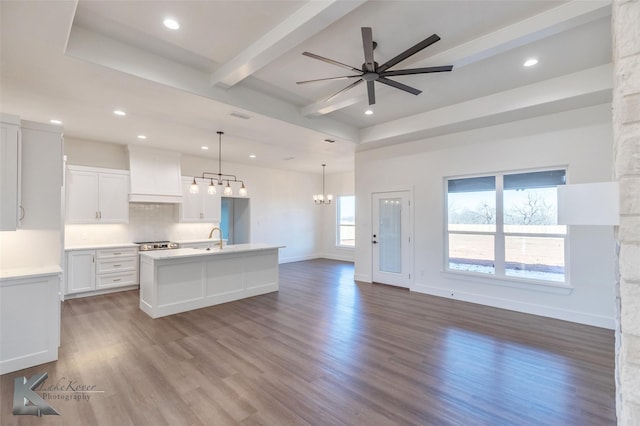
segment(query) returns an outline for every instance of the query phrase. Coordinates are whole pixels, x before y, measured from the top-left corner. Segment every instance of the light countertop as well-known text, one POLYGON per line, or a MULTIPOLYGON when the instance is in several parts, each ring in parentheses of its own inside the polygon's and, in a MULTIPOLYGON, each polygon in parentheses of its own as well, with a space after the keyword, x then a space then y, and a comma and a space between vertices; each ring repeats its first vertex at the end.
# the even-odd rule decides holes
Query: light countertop
MULTIPOLYGON (((198 239, 178 240, 171 240, 171 242, 174 242, 180 244, 201 243, 219 243, 220 239, 216 239, 200 238, 202 239, 198 239)), ((223 241, 227 241, 225 238, 223 241)))
POLYGON ((284 248, 285 246, 272 245, 261 243, 252 243, 250 244, 242 244, 226 246, 221 250, 217 247, 215 247, 210 250, 189 248, 185 248, 166 250, 161 250, 140 252, 140 255, 156 260, 184 258, 202 256, 209 256, 229 254, 248 252, 284 248))
POLYGON ((119 248, 138 247, 138 245, 130 242, 125 243, 100 244, 77 245, 65 246, 65 251, 84 250, 100 249, 119 248))
POLYGON ((27 267, 0 269, 0 281, 5 280, 20 278, 30 278, 48 275, 53 275, 62 273, 62 268, 58 265, 51 265, 47 266, 39 266, 27 267))

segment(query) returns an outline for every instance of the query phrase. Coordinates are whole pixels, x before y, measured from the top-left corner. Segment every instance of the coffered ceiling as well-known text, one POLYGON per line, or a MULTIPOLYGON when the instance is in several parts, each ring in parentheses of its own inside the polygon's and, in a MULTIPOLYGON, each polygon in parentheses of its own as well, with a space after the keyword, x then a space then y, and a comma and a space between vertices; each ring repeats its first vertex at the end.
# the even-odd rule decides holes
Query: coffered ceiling
POLYGON ((1 25, 1 76, 0 106, 3 111, 36 121, 62 120, 66 137, 123 144, 138 144, 216 158, 217 130, 223 130, 223 158, 228 161, 319 173, 321 163, 327 163, 327 173, 352 169, 354 151, 473 128, 610 101, 611 95, 610 1, 391 1, 375 0, 247 1, 0 1, 1 25), (298 81, 353 74, 348 70, 301 54, 306 51, 358 68, 364 63, 361 27, 372 27, 375 60, 381 64, 434 33, 442 39, 391 69, 454 65, 453 72, 389 77, 423 92, 417 96, 377 83, 372 115, 363 114, 368 108, 366 85, 362 84, 326 102, 326 98, 354 81, 339 79, 299 85, 298 81), (167 16, 179 21, 179 30, 168 30, 162 22, 167 16), (524 68, 523 63, 530 58, 538 58, 538 65, 524 68), (115 108, 127 112, 125 118, 113 115, 115 108))

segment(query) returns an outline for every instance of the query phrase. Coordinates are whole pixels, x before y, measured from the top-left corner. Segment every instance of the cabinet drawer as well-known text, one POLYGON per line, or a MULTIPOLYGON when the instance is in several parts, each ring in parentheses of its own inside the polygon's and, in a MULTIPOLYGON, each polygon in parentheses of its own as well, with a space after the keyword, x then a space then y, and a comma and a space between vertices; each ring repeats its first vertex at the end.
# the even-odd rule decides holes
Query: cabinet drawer
POLYGON ((115 258, 99 260, 96 264, 96 274, 108 273, 122 271, 136 270, 138 261, 137 257, 125 257, 119 259, 115 258))
POLYGON ((96 253, 98 259, 103 259, 123 257, 130 256, 137 256, 138 251, 138 247, 126 247, 124 248, 118 248, 97 250, 96 253))
POLYGON ((130 271, 128 272, 120 273, 116 274, 100 275, 96 276, 96 288, 99 289, 131 285, 138 285, 138 278, 137 271, 130 271))

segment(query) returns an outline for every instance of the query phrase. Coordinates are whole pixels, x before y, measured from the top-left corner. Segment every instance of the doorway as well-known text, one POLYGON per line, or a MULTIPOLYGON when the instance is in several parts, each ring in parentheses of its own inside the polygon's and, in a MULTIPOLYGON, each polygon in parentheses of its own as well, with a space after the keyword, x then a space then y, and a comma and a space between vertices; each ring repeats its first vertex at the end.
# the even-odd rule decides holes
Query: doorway
POLYGON ((221 216, 220 227, 222 230, 223 239, 226 239, 228 245, 250 243, 250 219, 249 198, 244 198, 221 197, 221 216))
POLYGON ((372 193, 372 278, 374 282, 409 288, 411 281, 411 266, 413 257, 411 239, 412 235, 411 212, 411 199, 409 191, 372 193))

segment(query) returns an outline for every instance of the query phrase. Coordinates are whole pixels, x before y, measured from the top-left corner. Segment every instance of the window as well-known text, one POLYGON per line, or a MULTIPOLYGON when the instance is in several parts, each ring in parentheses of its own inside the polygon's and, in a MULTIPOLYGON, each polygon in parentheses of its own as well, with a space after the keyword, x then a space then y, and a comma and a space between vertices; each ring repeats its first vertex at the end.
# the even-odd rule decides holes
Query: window
POLYGON ((565 183, 566 170, 543 171, 501 174, 478 177, 447 180, 447 269, 453 271, 459 271, 555 282, 565 282, 565 251, 566 227, 557 223, 557 186, 565 183))
POLYGON ((355 247, 355 196, 339 196, 337 204, 337 246, 342 247, 355 247))

